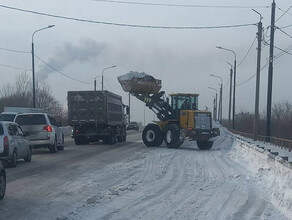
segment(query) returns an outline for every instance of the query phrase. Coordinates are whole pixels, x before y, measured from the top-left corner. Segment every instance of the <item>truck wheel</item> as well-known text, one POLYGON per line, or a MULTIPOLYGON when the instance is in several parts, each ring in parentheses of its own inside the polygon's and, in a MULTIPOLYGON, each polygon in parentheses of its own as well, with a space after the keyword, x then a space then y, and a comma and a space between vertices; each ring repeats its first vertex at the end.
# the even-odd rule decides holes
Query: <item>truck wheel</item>
POLYGON ((165 142, 168 148, 174 148, 178 149, 182 144, 183 143, 183 139, 181 137, 179 127, 175 124, 169 124, 171 125, 167 126, 165 137, 165 142))
POLYGON ((86 145, 89 144, 89 141, 86 136, 81 138, 81 143, 82 145, 86 145))
POLYGON ((116 134, 114 130, 108 137, 108 144, 112 145, 116 143, 116 134))
POLYGON ((160 146, 163 142, 163 136, 161 131, 158 125, 154 124, 148 124, 143 130, 142 134, 142 138, 145 145, 149 147, 156 147, 160 146))
POLYGON ((126 128, 124 128, 122 132, 122 135, 117 137, 117 141, 119 142, 123 142, 126 141, 126 135, 127 137, 126 128))
POLYGON ((201 150, 207 150, 211 149, 212 145, 213 145, 213 141, 197 141, 198 148, 201 150))
POLYGON ((76 145, 80 145, 81 144, 81 140, 80 137, 76 137, 75 136, 74 141, 76 145))

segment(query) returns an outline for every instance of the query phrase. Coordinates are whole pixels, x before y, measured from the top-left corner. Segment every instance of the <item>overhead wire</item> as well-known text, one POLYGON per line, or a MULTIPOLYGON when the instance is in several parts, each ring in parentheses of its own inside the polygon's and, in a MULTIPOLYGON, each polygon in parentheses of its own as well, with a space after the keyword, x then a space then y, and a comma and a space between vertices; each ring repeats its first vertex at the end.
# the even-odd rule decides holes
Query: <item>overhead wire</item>
POLYGON ((33 71, 31 70, 19 67, 8 65, 4 64, 0 64, 0 66, 11 68, 25 71, 33 71))
POLYGON ((237 66, 238 67, 241 65, 249 54, 257 38, 258 37, 255 37, 249 49, 246 54, 242 60, 237 66))
MULTIPOLYGON (((275 23, 279 21, 284 15, 288 13, 288 11, 292 8, 292 4, 278 19, 276 19, 275 23)), ((278 7, 281 11, 283 10, 278 7)))
POLYGON ((239 6, 221 5, 203 5, 185 4, 172 4, 158 3, 140 2, 126 1, 108 0, 92 0, 92 1, 109 3, 128 4, 137 5, 158 6, 177 7, 182 7, 201 8, 222 8, 226 9, 227 8, 234 9, 239 8, 237 9, 248 8, 246 9, 253 8, 268 8, 272 6, 261 6, 257 5, 253 6, 239 6))
POLYGON ((20 53, 30 54, 32 52, 17 50, 5 48, 0 47, 0 50, 3 50, 11 52, 20 53))
POLYGON ((281 31, 281 32, 285 34, 291 38, 292 38, 292 36, 286 32, 281 29, 282 28, 276 27, 277 29, 281 31))
POLYGON ((81 83, 87 84, 91 84, 93 83, 86 82, 72 77, 64 73, 52 66, 36 55, 35 56, 35 57, 48 66, 57 72, 66 77, 70 79, 81 83))
POLYGON ((0 7, 12 10, 20 11, 22 12, 34 14, 44 16, 62 19, 68 20, 72 20, 76 21, 83 22, 98 24, 116 26, 125 27, 138 28, 159 29, 210 29, 231 28, 233 28, 244 27, 256 25, 256 23, 242 24, 231 25, 211 26, 164 26, 146 25, 130 24, 122 23, 118 23, 102 21, 91 20, 65 16, 46 13, 30 10, 23 9, 14 7, 12 7, 0 4, 0 7))

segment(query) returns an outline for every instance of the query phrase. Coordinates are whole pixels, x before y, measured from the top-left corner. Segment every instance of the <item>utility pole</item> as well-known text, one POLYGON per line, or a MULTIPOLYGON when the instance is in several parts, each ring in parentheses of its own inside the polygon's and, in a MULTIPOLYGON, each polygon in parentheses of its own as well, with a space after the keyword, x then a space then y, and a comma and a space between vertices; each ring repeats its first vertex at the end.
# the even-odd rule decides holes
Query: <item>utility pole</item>
POLYGON ((274 47, 274 43, 275 23, 275 9, 276 7, 275 0, 273 0, 271 12, 271 22, 270 41, 270 48, 269 63, 268 82, 268 87, 267 106, 267 113, 266 132, 266 141, 269 142, 270 142, 271 130, 271 115, 272 95, 272 91, 273 71, 273 65, 274 47))
POLYGON ((222 104, 223 99, 222 101, 223 96, 222 98, 222 92, 223 88, 221 87, 223 87, 223 83, 221 81, 220 94, 220 123, 222 123, 222 108, 223 102, 222 104))
POLYGON ((216 117, 215 115, 215 121, 218 121, 217 114, 217 108, 218 110, 217 106, 218 102, 217 101, 217 91, 216 94, 216 100, 215 105, 216 103, 215 108, 215 113, 216 117))
POLYGON ((253 8, 253 12, 254 11, 260 15, 260 21, 258 24, 258 31, 257 35, 258 39, 257 56, 257 65, 256 82, 256 86, 255 103, 255 107, 254 126, 254 140, 257 140, 258 138, 258 133, 259 115, 259 98, 260 80, 260 76, 261 56, 261 52, 262 34, 262 21, 261 23, 262 18, 261 14, 255 10, 253 8))
POLYGON ((130 113, 131 109, 130 104, 130 91, 129 93, 129 116, 128 114, 129 118, 128 121, 130 124, 130 113))
POLYGON ((232 81, 233 67, 230 63, 226 62, 231 66, 230 71, 230 86, 229 101, 229 107, 228 120, 229 128, 231 128, 231 108, 232 92, 232 81))
POLYGON ((213 117, 216 122, 216 101, 214 96, 213 104, 214 102, 213 113, 213 117))
POLYGON ((234 66, 234 76, 233 91, 233 114, 232 112, 233 116, 232 125, 232 129, 235 129, 235 96, 236 80, 236 64, 237 66, 236 61, 236 57, 235 55, 234 66))

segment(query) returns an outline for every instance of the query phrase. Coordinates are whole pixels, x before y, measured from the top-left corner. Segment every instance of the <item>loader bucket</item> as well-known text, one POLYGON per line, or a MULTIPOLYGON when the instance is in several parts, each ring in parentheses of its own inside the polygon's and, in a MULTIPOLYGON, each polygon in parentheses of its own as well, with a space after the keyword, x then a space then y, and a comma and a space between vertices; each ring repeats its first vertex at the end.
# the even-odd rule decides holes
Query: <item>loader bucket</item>
POLYGON ((153 77, 145 73, 131 72, 130 72, 126 74, 118 77, 118 80, 122 87, 125 92, 128 92, 134 94, 151 94, 158 93, 160 90, 162 86, 161 84, 161 80, 156 79, 153 77))

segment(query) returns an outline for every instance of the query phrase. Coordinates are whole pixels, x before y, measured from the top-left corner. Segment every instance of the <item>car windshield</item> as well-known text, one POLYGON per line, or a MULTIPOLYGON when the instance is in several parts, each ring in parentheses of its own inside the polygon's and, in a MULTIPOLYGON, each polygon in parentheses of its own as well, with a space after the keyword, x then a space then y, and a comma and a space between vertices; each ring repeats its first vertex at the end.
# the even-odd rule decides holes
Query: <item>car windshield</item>
POLYGON ((40 125, 47 124, 46 120, 44 115, 40 114, 31 114, 27 115, 18 115, 15 121, 17 123, 20 125, 40 125))
POLYGON ((4 134, 3 126, 0 124, 0 136, 4 134))
POLYGON ((0 114, 0 121, 12 121, 10 122, 14 121, 14 119, 16 115, 17 114, 0 114))

